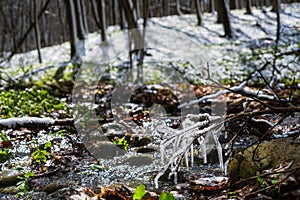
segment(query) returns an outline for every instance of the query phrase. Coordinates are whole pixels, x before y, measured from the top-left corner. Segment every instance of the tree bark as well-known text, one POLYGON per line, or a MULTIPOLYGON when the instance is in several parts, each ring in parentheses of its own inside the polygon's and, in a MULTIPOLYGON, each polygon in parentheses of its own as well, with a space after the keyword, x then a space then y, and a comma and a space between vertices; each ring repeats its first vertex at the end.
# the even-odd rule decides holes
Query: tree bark
POLYGON ((202 13, 199 0, 195 0, 196 11, 197 19, 197 25, 200 26, 202 25, 202 13))
POLYGON ((125 15, 123 7, 123 0, 118 0, 118 2, 119 16, 120 16, 119 21, 120 28, 121 30, 125 29, 125 18, 124 14, 125 15))
POLYGON ((163 0, 163 14, 164 16, 168 16, 170 14, 169 1, 170 0, 163 0))
POLYGON ((224 27, 225 37, 227 37, 232 38, 234 34, 231 26, 230 13, 229 7, 227 1, 228 0, 220 0, 220 12, 218 12, 218 15, 220 15, 221 19, 222 22, 224 27))
POLYGON ((98 9, 100 14, 100 18, 101 34, 101 40, 104 41, 107 39, 106 32, 106 21, 105 8, 105 4, 104 0, 100 0, 99 2, 99 6, 98 4, 99 8, 98 9))
POLYGON ((183 14, 180 7, 181 7, 180 4, 180 0, 176 0, 176 5, 177 13, 178 15, 182 15, 183 14))
POLYGON ((219 0, 215 1, 215 8, 217 12, 217 19, 216 23, 223 23, 222 12, 223 12, 222 7, 222 1, 224 0, 219 0))
POLYGON ((83 17, 84 17, 82 8, 81 3, 82 5, 82 0, 77 0, 74 2, 75 8, 75 14, 77 30, 77 35, 80 40, 84 40, 87 34, 87 31, 85 30, 84 21, 83 17))
POLYGON ((251 14, 253 14, 252 11, 251 7, 252 5, 252 0, 246 0, 246 13, 245 14, 253 15, 251 14))
POLYGON ((69 32, 70 36, 70 40, 71 52, 70 51, 71 60, 77 57, 78 53, 77 38, 77 34, 76 17, 75 8, 73 0, 66 0, 67 9, 68 17, 69 32))
POLYGON ((279 12, 280 0, 272 0, 272 10, 271 11, 276 13, 279 12))
POLYGON ((36 46, 38 53, 39 64, 40 63, 42 63, 41 49, 40 37, 40 33, 38 19, 37 1, 38 0, 34 0, 34 20, 36 21, 35 26, 36 46))

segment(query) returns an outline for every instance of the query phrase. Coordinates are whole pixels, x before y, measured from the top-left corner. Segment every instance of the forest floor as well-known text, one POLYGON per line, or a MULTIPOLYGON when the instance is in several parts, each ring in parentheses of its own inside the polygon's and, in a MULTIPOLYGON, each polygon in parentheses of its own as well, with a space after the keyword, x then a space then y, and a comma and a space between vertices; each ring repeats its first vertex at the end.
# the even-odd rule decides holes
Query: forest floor
MULTIPOLYGON (((292 198, 299 195, 300 188, 294 185, 295 193, 278 189, 275 185, 284 185, 286 181, 275 178, 269 181, 266 176, 257 176, 252 183, 241 189, 232 190, 229 186, 228 177, 220 167, 220 160, 215 143, 211 141, 207 142, 207 164, 204 164, 205 156, 196 143, 193 152, 194 165, 188 169, 182 165, 178 174, 178 183, 168 180, 166 175, 162 176, 159 182, 159 189, 155 189, 153 179, 160 170, 157 142, 163 134, 156 129, 163 121, 173 131, 178 128, 185 128, 181 123, 190 123, 188 117, 170 117, 170 113, 178 116, 174 109, 180 104, 216 93, 215 88, 205 85, 199 77, 199 69, 187 63, 195 53, 189 50, 189 41, 197 43, 195 51, 206 68, 206 63, 210 64, 211 72, 215 74, 214 78, 220 79, 221 91, 231 88, 231 92, 225 92, 216 99, 226 101, 226 114, 230 116, 245 113, 250 116, 225 123, 226 130, 217 135, 223 148, 224 161, 231 159, 234 154, 258 141, 299 135, 299 116, 296 111, 293 115, 283 116, 276 113, 266 113, 253 116, 249 114, 261 110, 265 111, 267 105, 282 107, 293 105, 299 108, 300 80, 299 60, 300 38, 300 4, 282 5, 281 22, 281 38, 278 52, 274 52, 276 36, 276 15, 267 8, 253 10, 253 15, 245 15, 242 10, 232 11, 232 25, 236 32, 234 39, 222 38, 223 26, 215 23, 216 15, 204 13, 202 27, 195 26, 197 18, 193 15, 173 16, 149 19, 148 25, 153 28, 153 37, 163 42, 159 45, 149 47, 145 61, 145 80, 150 82, 150 88, 142 87, 130 96, 131 103, 123 102, 126 90, 131 91, 130 84, 123 88, 117 84, 121 75, 125 73, 124 58, 116 59, 123 47, 126 53, 126 42, 122 43, 123 37, 117 27, 108 27, 108 33, 113 51, 109 51, 101 46, 99 33, 90 34, 85 42, 85 52, 83 68, 88 70, 90 62, 102 65, 100 56, 104 54, 118 64, 116 70, 110 67, 102 69, 98 74, 100 83, 94 91, 88 83, 82 86, 79 80, 74 83, 81 88, 74 93, 71 64, 67 64, 65 74, 60 76, 56 70, 68 62, 70 49, 68 43, 42 49, 43 64, 38 64, 36 51, 14 56, 3 69, 13 80, 12 84, 3 82, 0 98, 1 109, 0 113, 1 141, 0 161, 1 165, 0 180, 0 199, 7 199, 130 199, 139 183, 145 185, 148 191, 146 199, 156 199, 162 191, 169 191, 178 199, 226 199, 231 198, 242 199, 246 196, 263 199, 282 192, 281 197, 292 198), (72 99, 82 92, 95 95, 97 118, 101 123, 101 130, 96 127, 88 137, 80 133, 80 125, 74 125, 72 120, 75 109, 72 99), (32 126, 19 125, 7 128, 7 124, 15 124, 15 119, 6 123, 2 119, 29 116, 57 119, 61 123, 46 127, 43 123, 32 126), (181 80, 172 85, 172 91, 159 81, 173 76, 181 80), (235 92, 232 86, 237 86, 250 76, 242 94, 238 88, 235 92), (115 109, 111 110, 105 107, 108 98, 115 104, 115 109), (161 71, 162 64, 175 70, 177 72, 161 71), (96 134, 97 130, 110 140, 104 141, 96 134), (115 99, 110 95, 113 88, 118 88, 115 99), (104 158, 107 154, 121 157, 116 159, 104 158), (264 135, 272 126, 276 127, 270 135, 264 135), (147 105, 149 98, 152 103, 146 110, 140 105, 147 105), (115 145, 119 147, 118 155, 113 154, 115 145), (182 60, 172 58, 179 55, 184 55, 182 60), (230 148, 234 149, 229 156, 225 154, 230 148), (252 101, 250 95, 257 97, 259 101, 252 101), (277 65, 264 65, 275 60, 277 65), (177 48, 176 52, 163 51, 169 47, 172 51, 177 48), (277 95, 281 101, 273 101, 277 95), (271 181, 275 187, 268 187, 271 181), (190 81, 186 89, 186 80, 190 81), (259 97, 264 97, 262 102, 259 97)), ((211 102, 204 101, 184 107, 187 114, 194 113, 194 106, 199 106, 201 113, 212 113, 211 102)), ((89 76, 96 76, 95 71, 86 71, 89 76)), ((82 74, 82 79, 90 79, 82 74)), ((187 163, 192 163, 185 157, 187 163)))

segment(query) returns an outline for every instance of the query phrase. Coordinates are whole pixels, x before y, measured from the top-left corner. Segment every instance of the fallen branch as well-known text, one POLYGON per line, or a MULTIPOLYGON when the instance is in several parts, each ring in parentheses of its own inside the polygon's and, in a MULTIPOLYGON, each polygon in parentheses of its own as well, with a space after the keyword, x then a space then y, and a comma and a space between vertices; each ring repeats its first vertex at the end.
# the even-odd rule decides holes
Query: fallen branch
MULTIPOLYGON (((16 118, 0 119, 0 129, 6 129, 11 128, 16 129, 21 127, 26 128, 36 128, 36 127, 40 128, 44 128, 52 126, 74 126, 74 119, 55 119, 44 117, 46 118, 30 117, 23 117, 19 118, 16 118)), ((103 123, 111 122, 113 119, 108 118, 106 119, 89 119, 92 121, 103 123)))

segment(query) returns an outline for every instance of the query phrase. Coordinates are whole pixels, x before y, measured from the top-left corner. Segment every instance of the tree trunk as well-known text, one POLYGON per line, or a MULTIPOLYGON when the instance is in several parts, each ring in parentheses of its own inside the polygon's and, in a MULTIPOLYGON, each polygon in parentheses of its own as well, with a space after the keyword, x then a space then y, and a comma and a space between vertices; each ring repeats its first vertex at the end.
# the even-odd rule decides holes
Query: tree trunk
POLYGON ((217 13, 217 19, 216 23, 223 23, 223 19, 222 14, 223 13, 222 6, 222 1, 224 0, 218 0, 216 1, 215 2, 215 6, 217 13))
POLYGON ((40 63, 42 63, 41 50, 40 52, 41 48, 40 37, 40 33, 38 19, 37 1, 38 0, 34 0, 34 21, 36 21, 35 26, 36 46, 38 53, 39 64, 40 63))
POLYGON ((215 1, 214 0, 210 0, 210 6, 212 15, 213 14, 215 14, 215 1))
POLYGON ((118 0, 119 16, 120 16, 119 21, 120 28, 121 30, 125 29, 125 19, 124 15, 125 15, 123 7, 123 0, 118 0))
POLYGON ((230 15, 229 17, 230 13, 229 7, 227 1, 228 0, 221 0, 219 1, 220 3, 220 12, 218 12, 218 15, 220 15, 221 19, 222 22, 224 27, 225 37, 228 36, 226 37, 232 38, 234 34, 231 26, 230 15))
POLYGON ((86 36, 86 34, 87 34, 85 29, 83 17, 83 13, 81 3, 82 3, 81 1, 83 0, 76 0, 75 2, 74 0, 75 10, 75 14, 77 30, 77 35, 80 40, 84 40, 86 36))
POLYGON ((238 4, 237 0, 229 0, 230 2, 230 9, 234 10, 232 9, 238 9, 238 4))
POLYGON ((178 15, 182 15, 183 14, 180 7, 181 7, 180 4, 180 0, 176 0, 176 5, 177 13, 178 15))
POLYGON ((197 19, 197 25, 200 26, 202 25, 202 13, 199 0, 195 0, 196 11, 197 19))
POLYGON ((163 15, 166 16, 170 15, 170 13, 169 0, 163 0, 163 15))
POLYGON ((253 13, 252 14, 252 9, 251 8, 252 4, 251 0, 246 0, 246 13, 244 14, 247 14, 252 15, 253 13))
POLYGON ((278 0, 272 0, 272 10, 270 11, 275 12, 277 12, 275 13, 279 12, 280 1, 278 0))
MULTIPOLYGON (((79 56, 78 38, 77 32, 78 33, 77 29, 76 18, 76 14, 74 2, 73 0, 66 0, 68 18, 68 22, 69 28, 70 40, 69 38, 71 48, 70 57, 71 60, 74 61, 78 60, 79 56)), ((60 70, 57 70, 55 76, 57 81, 61 76, 62 76, 64 69, 60 70)), ((78 68, 75 62, 75 65, 73 69, 73 79, 75 79, 75 76, 77 73, 78 68)))
POLYGON ((277 51, 280 38, 280 31, 281 27, 280 16, 280 0, 275 0, 276 4, 276 6, 275 4, 276 8, 275 11, 276 9, 277 24, 276 40, 276 51, 277 51))
POLYGON ((100 18, 101 34, 101 40, 104 41, 107 39, 106 32, 106 21, 105 8, 105 4, 104 0, 100 0, 99 2, 98 9, 100 14, 100 18))

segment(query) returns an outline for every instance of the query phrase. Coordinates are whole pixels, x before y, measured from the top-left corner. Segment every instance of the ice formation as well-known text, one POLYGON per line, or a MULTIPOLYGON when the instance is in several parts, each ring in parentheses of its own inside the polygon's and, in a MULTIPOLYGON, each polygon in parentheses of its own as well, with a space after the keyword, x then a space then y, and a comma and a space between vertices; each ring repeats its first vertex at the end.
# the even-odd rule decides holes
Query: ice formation
POLYGON ((216 148, 218 153, 220 169, 224 169, 224 166, 222 152, 222 148, 218 138, 219 138, 220 129, 224 126, 220 126, 221 120, 220 122, 221 117, 215 116, 211 116, 208 114, 201 114, 197 115, 187 115, 186 119, 182 123, 183 129, 177 130, 162 126, 157 127, 156 131, 164 135, 164 136, 160 144, 161 162, 163 167, 161 171, 157 174, 154 180, 155 186, 158 189, 158 180, 169 168, 171 172, 170 171, 169 178, 174 175, 174 182, 177 183, 177 172, 181 162, 184 157, 186 167, 193 166, 194 158, 194 147, 193 143, 195 139, 198 141, 202 155, 204 159, 204 163, 208 162, 207 161, 207 144, 211 136, 215 143, 216 148), (168 160, 167 164, 164 160, 168 160))

